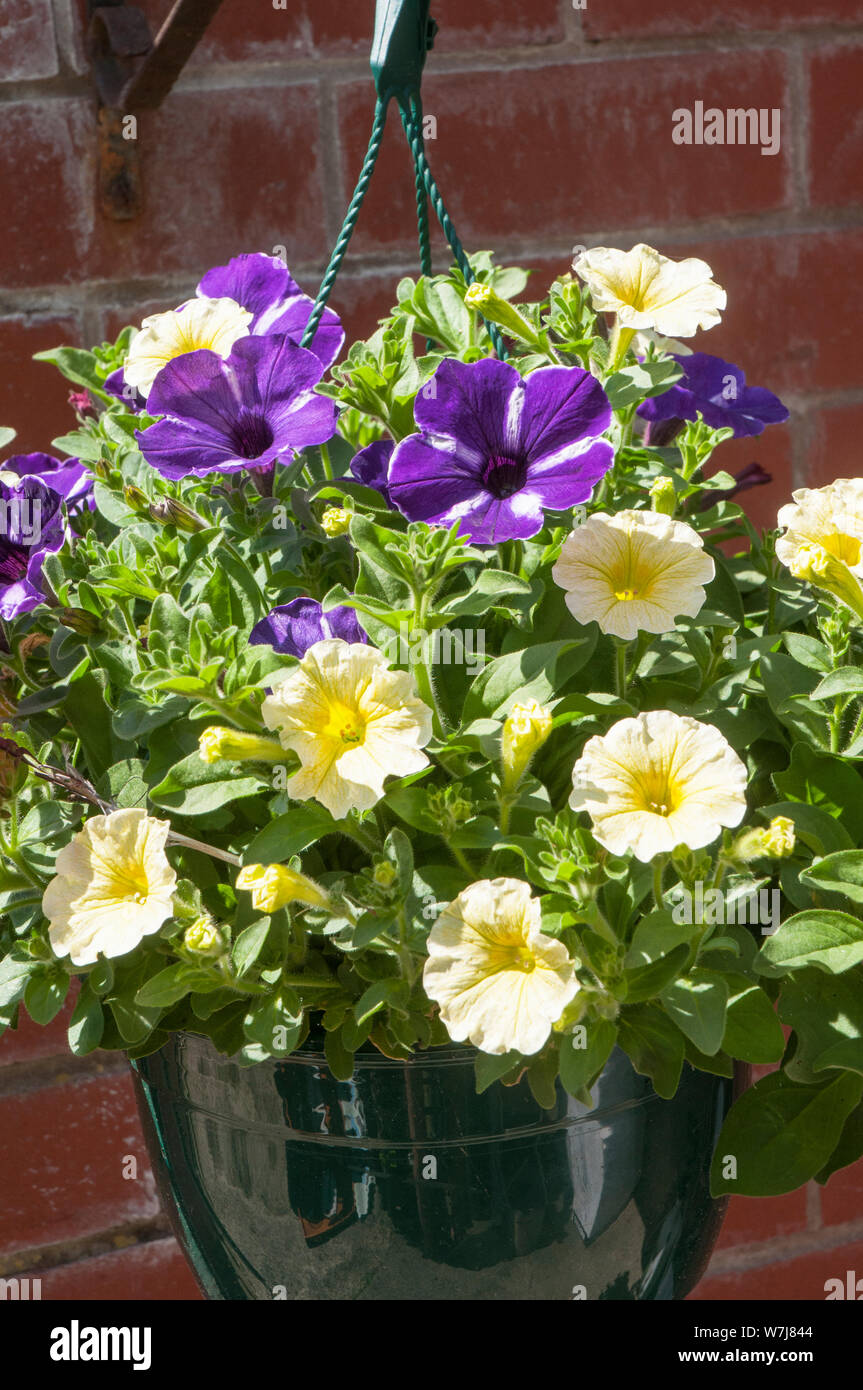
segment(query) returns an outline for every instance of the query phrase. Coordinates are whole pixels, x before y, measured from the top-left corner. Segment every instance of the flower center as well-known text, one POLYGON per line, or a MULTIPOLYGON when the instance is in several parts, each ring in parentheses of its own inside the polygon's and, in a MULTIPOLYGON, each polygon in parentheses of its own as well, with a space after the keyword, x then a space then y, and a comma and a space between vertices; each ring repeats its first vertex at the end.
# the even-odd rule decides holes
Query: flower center
POLYGON ((517 949, 515 962, 514 960, 515 967, 527 973, 533 972, 536 966, 536 961, 534 955, 528 947, 522 946, 517 949))
POLYGON ((636 599, 638 591, 633 588, 624 588, 619 590, 614 590, 614 596, 617 601, 632 601, 636 599))
POLYGON ((861 541, 855 537, 840 532, 833 536, 826 538, 825 547, 830 554, 850 567, 858 566, 861 556, 861 541))
POLYGON ((502 499, 510 497, 522 489, 527 478, 527 465, 525 461, 516 459, 509 456, 495 454, 490 457, 482 473, 482 484, 495 498, 502 499))
POLYGON ((356 745, 362 743, 362 732, 354 723, 349 723, 342 726, 339 731, 339 735, 343 743, 350 745, 356 745))
POLYGON ((272 428, 265 415, 242 407, 231 432, 231 441, 239 457, 253 459, 262 456, 273 443, 274 436, 272 428))
POLYGON ((365 721, 359 712, 343 702, 335 702, 330 707, 330 718, 323 733, 346 747, 358 746, 364 742, 366 729, 365 721))
POLYGON ((11 543, 4 538, 0 538, 0 580, 5 584, 13 584, 24 578, 27 572, 29 557, 29 553, 25 547, 11 543))

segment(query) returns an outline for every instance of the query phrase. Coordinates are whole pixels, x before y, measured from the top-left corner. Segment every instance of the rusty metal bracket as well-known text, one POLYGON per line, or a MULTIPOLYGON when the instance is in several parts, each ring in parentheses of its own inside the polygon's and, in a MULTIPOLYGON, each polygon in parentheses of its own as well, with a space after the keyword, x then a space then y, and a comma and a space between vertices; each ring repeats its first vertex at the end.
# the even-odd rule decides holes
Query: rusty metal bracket
POLYGON ((153 40, 146 17, 140 9, 121 0, 87 0, 88 29, 87 42, 99 103, 100 203, 105 214, 115 220, 127 220, 139 215, 143 202, 137 142, 137 111, 157 108, 170 91, 223 0, 177 0, 153 40))

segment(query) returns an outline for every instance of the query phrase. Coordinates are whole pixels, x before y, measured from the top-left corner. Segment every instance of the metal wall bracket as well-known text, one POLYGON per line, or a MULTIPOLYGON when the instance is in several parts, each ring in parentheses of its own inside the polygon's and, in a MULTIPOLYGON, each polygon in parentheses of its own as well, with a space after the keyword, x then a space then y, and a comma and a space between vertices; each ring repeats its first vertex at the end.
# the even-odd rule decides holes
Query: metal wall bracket
POLYGON ((155 108, 166 98, 223 0, 177 0, 154 39, 143 11, 120 0, 88 0, 87 45, 99 100, 99 192, 102 211, 113 220, 127 220, 139 215, 143 202, 137 140, 136 112, 155 108))

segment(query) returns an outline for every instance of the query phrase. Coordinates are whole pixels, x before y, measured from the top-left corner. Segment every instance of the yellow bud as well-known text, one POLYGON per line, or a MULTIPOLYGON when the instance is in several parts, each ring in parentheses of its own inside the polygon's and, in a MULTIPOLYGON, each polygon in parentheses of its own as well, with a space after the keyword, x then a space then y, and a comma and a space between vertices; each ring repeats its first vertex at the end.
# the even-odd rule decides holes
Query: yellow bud
POLYGON ((788 565, 793 576, 831 593, 863 619, 863 590, 859 581, 846 564, 833 556, 819 544, 802 545, 788 565))
POLYGON ((294 901, 304 902, 313 906, 328 906, 330 901, 324 889, 311 879, 280 864, 261 865, 257 864, 243 867, 237 877, 236 888, 251 891, 253 906, 259 911, 270 914, 294 901))
POLYGON ((215 922, 210 916, 204 915, 187 928, 183 938, 183 945, 188 949, 201 954, 216 954, 222 950, 222 939, 215 922))
POLYGON ((391 887, 397 876, 395 867, 387 861, 381 861, 375 867, 373 873, 374 880, 377 885, 386 888, 391 887))
POLYGON ((796 840, 794 823, 786 817, 779 816, 774 818, 766 828, 762 827, 752 828, 741 833, 734 842, 729 852, 729 858, 739 862, 745 862, 761 858, 786 858, 793 854, 796 840))
POLYGON ((550 711, 534 699, 514 705, 504 723, 502 739, 502 762, 504 786, 508 791, 515 787, 524 773, 531 759, 548 738, 552 727, 552 717, 550 711))
POLYGON ((673 516, 677 507, 675 486, 671 478, 667 476, 663 476, 656 479, 648 491, 651 498, 652 510, 657 513, 673 516))
POLYGON ((351 513, 345 509, 336 507, 330 507, 325 510, 321 518, 321 526, 328 537, 334 538, 346 533, 349 529, 351 520, 351 513))
POLYGON ((222 726, 211 726, 203 731, 199 737, 199 755, 206 764, 220 760, 280 762, 284 760, 284 751, 278 741, 251 733, 222 726))

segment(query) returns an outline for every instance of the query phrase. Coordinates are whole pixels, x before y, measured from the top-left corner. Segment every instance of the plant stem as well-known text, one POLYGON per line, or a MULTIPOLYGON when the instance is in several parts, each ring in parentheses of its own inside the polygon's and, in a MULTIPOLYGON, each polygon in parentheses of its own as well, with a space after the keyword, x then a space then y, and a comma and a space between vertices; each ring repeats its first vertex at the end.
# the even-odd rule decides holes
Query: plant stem
POLYGON ((195 850, 239 868, 242 862, 239 856, 171 830, 168 836, 168 843, 195 850))

